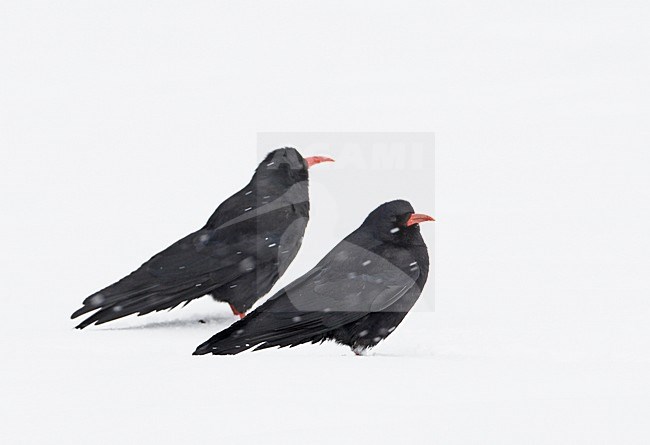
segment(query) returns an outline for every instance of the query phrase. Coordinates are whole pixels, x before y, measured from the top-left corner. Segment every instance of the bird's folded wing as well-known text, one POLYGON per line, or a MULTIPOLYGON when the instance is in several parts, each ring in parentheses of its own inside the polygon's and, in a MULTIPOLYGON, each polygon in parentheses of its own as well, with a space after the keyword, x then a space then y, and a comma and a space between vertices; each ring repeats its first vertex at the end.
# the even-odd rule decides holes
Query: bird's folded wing
MULTIPOLYGON (((419 268, 411 266, 405 272, 392 262, 380 255, 350 242, 343 241, 321 261, 309 278, 288 286, 283 290, 295 310, 307 312, 313 311, 326 313, 339 312, 351 312, 366 313, 383 311, 395 302, 414 285, 419 275, 419 268)), ((410 264, 410 257, 399 258, 401 263, 410 264)), ((405 251, 403 255, 410 255, 405 251)))
POLYGON ((72 319, 96 309, 100 310, 77 326, 81 328, 93 323, 100 324, 135 313, 142 314, 172 308, 206 294, 223 285, 254 269, 254 261, 248 251, 251 244, 243 240, 224 243, 211 231, 200 230, 175 243, 152 258, 131 274, 85 299, 82 307, 72 314, 72 319))

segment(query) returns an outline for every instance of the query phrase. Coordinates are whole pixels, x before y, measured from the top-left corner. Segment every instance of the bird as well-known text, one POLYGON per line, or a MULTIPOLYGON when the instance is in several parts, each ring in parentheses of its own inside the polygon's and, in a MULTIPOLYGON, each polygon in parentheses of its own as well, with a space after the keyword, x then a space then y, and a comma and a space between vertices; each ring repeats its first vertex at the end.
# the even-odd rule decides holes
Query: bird
POLYGON ((360 227, 340 242, 311 270, 278 292, 244 318, 214 336, 196 348, 194 355, 234 355, 250 349, 259 350, 274 347, 292 347, 307 343, 321 343, 329 339, 350 347, 355 354, 363 355, 393 332, 419 298, 429 274, 429 261, 428 250, 420 231, 420 223, 435 220, 431 216, 416 213, 409 201, 395 200, 383 204, 370 213, 360 227))
POLYGON ((131 274, 86 298, 82 307, 71 315, 72 319, 96 310, 96 312, 81 322, 76 328, 82 329, 94 323, 98 325, 133 314, 142 315, 155 311, 174 308, 205 295, 211 295, 215 300, 229 303, 234 315, 242 318, 258 299, 265 295, 288 268, 300 248, 309 218, 309 167, 334 160, 326 156, 302 157, 297 148, 285 147, 270 152, 259 165, 249 183, 218 206, 203 227, 179 240, 155 255, 131 274))

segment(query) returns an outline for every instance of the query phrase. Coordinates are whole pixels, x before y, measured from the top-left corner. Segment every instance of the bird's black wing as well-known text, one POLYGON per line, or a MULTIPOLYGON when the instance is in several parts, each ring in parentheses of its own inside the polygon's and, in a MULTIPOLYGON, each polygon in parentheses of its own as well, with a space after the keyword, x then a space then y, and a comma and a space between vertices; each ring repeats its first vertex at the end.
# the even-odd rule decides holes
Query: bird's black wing
POLYGON ((414 286, 420 273, 419 268, 408 251, 400 249, 390 252, 390 258, 344 240, 332 250, 314 269, 279 292, 244 319, 239 321, 198 347, 194 354, 235 354, 254 347, 293 346, 310 341, 330 331, 355 321, 372 312, 380 312, 386 310, 414 286), (404 264, 404 269, 395 265, 404 264))
POLYGON ((152 258, 128 276, 85 299, 81 308, 72 314, 72 319, 97 309, 97 312, 80 323, 76 328, 83 328, 93 323, 100 324, 132 314, 142 315, 150 312, 170 309, 204 295, 235 279, 254 272, 255 262, 260 260, 257 246, 256 234, 249 237, 237 236, 234 225, 231 230, 214 230, 202 229, 178 241, 152 258))

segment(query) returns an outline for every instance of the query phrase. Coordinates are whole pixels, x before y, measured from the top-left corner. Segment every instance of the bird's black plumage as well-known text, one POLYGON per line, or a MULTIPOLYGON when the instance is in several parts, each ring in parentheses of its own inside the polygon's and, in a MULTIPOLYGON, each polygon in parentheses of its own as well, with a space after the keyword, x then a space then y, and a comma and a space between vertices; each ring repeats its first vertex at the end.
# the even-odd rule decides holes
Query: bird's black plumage
POLYGON ((258 167, 249 184, 222 203, 201 229, 183 238, 156 255, 131 274, 85 299, 81 308, 72 314, 72 319, 97 309, 97 311, 76 327, 83 328, 93 323, 100 324, 132 314, 142 315, 154 311, 172 308, 210 293, 215 300, 229 302, 235 312, 244 313, 261 297, 267 293, 293 260, 299 250, 309 217, 308 163, 294 148, 283 148, 271 152, 258 167))
POLYGON ((246 317, 211 338, 196 349, 195 355, 212 353, 217 355, 234 354, 253 348, 281 347, 332 340, 349 346, 357 353, 374 346, 393 332, 418 299, 427 280, 429 269, 428 251, 417 224, 407 225, 414 212, 409 202, 399 200, 384 204, 371 213, 360 227, 335 247, 309 272, 283 289, 246 317))

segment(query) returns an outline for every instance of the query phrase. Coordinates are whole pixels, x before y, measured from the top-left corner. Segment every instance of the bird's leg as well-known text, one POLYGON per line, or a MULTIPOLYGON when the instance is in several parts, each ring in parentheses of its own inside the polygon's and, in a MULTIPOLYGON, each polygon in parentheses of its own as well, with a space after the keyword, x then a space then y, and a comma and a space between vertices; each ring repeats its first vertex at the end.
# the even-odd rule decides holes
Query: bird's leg
POLYGON ((359 346, 356 346, 352 348, 352 350, 356 356, 365 356, 366 354, 367 348, 359 346))
POLYGON ((234 306, 233 304, 229 303, 231 310, 235 316, 239 316, 240 319, 242 319, 246 316, 245 312, 240 313, 234 306))

